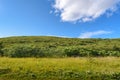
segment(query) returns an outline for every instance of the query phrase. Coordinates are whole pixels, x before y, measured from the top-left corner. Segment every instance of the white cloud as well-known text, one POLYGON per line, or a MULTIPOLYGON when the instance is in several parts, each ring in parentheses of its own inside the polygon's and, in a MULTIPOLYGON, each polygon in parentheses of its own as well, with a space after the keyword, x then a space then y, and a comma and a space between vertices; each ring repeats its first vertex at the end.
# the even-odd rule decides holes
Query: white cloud
POLYGON ((101 30, 99 31, 91 32, 87 32, 83 33, 78 37, 81 38, 90 38, 94 36, 106 34, 109 34, 113 32, 101 30))
POLYGON ((55 0, 55 4, 52 6, 55 8, 55 12, 60 12, 60 16, 62 21, 68 22, 72 22, 79 21, 84 22, 91 21, 99 17, 104 14, 113 13, 115 10, 116 12, 117 6, 117 5, 120 1, 120 0, 55 0))
POLYGON ((58 37, 65 38, 71 38, 71 37, 59 35, 45 35, 48 36, 58 37))

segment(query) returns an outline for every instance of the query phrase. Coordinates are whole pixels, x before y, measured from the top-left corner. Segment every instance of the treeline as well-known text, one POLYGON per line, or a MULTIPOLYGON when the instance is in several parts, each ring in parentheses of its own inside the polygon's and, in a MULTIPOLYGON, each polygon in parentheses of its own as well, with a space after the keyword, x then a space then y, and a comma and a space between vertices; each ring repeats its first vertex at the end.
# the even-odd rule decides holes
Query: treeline
POLYGON ((103 56, 101 57, 110 56, 115 56, 119 57, 120 55, 120 39, 85 39, 71 38, 67 38, 51 37, 47 37, 43 36, 39 37, 28 37, 22 36, 24 37, 17 37, 1 38, 0 41, 0 56, 3 57, 84 57, 91 56, 96 57, 103 56))

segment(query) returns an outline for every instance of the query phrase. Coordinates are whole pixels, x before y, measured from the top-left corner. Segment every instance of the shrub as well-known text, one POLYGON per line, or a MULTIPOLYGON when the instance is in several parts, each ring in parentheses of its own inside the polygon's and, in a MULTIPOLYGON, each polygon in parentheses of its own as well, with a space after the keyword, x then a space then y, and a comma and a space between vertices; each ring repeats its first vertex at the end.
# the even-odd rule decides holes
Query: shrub
POLYGON ((66 48, 64 49, 64 53, 69 57, 75 57, 80 56, 79 51, 79 49, 77 48, 69 47, 71 48, 66 48))
POLYGON ((111 56, 113 56, 120 57, 120 52, 118 51, 112 51, 111 56))
POLYGON ((4 44, 0 43, 0 56, 3 56, 3 50, 2 52, 3 45, 4 44))
POLYGON ((44 57, 44 54, 40 48, 33 47, 25 45, 14 45, 10 47, 4 49, 4 56, 13 57, 44 57))
POLYGON ((90 52, 86 49, 83 48, 79 50, 79 53, 81 57, 90 56, 90 52))

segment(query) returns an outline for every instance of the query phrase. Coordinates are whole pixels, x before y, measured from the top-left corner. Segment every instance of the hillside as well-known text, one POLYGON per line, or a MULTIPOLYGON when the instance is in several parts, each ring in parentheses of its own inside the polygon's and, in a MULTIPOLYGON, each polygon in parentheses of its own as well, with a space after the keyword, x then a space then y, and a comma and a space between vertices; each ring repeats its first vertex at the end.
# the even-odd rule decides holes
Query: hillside
POLYGON ((0 56, 13 57, 77 57, 96 56, 120 56, 120 39, 88 39, 70 38, 65 38, 45 36, 22 36, 20 37, 16 37, 0 38, 0 56))

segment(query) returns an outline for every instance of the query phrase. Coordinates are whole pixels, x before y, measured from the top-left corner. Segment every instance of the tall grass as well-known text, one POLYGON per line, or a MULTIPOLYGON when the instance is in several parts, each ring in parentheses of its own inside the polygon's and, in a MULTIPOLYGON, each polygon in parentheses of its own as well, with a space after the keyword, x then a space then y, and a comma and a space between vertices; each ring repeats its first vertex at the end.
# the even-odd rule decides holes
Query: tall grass
POLYGON ((105 57, 93 58, 89 58, 85 57, 87 58, 0 58, 0 80, 120 80, 120 58, 116 57, 105 57))

